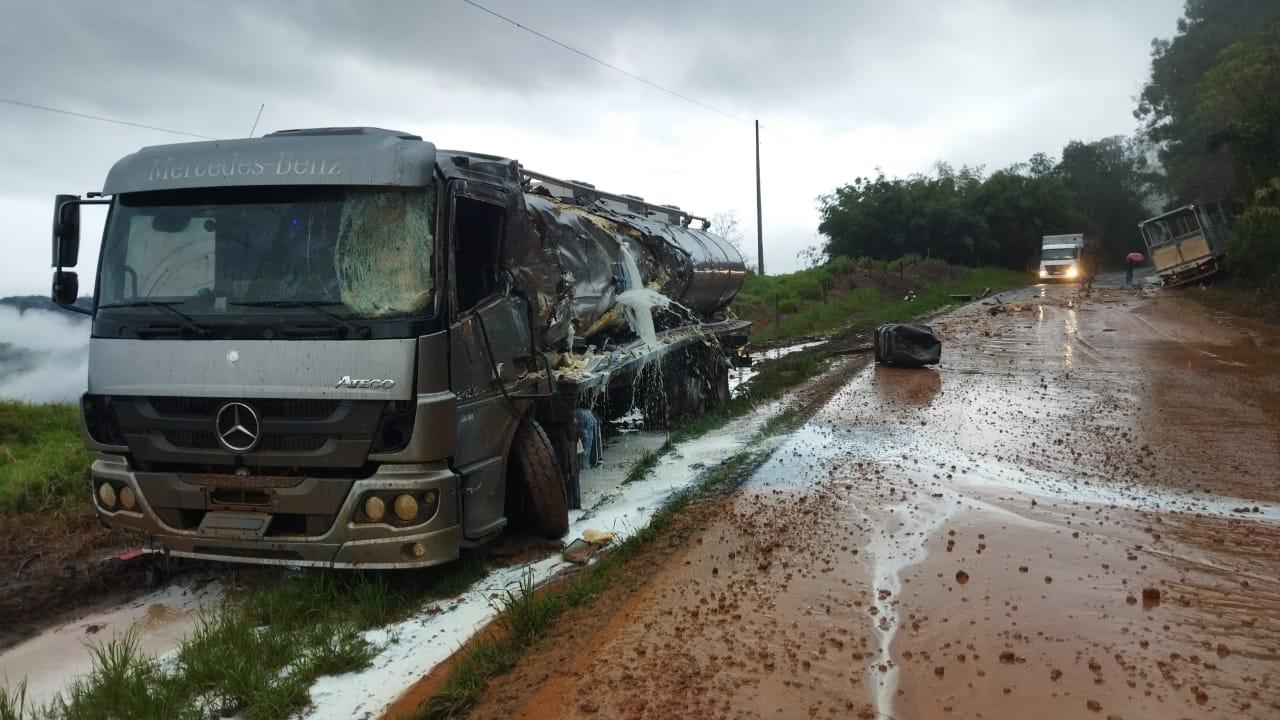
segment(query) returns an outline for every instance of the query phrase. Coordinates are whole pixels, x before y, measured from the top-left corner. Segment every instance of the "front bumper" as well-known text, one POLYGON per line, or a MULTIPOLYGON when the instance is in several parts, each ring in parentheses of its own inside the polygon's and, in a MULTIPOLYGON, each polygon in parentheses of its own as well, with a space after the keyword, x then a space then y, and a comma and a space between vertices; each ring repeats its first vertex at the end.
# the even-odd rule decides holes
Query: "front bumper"
POLYGON ((1050 266, 1041 268, 1038 274, 1038 278, 1042 282, 1058 281, 1077 282, 1081 280, 1079 268, 1071 269, 1071 266, 1050 266))
POLYGON ((142 473, 134 470, 124 456, 100 454, 90 468, 95 488, 105 479, 118 488, 129 487, 138 498, 134 510, 105 509, 95 493, 95 507, 106 524, 146 533, 169 554, 181 557, 262 564, 342 568, 385 569, 426 567, 457 559, 462 539, 462 529, 458 518, 458 478, 444 463, 381 466, 372 476, 360 479, 304 478, 293 487, 262 492, 260 506, 231 507, 219 503, 207 483, 194 483, 179 473, 142 473), (425 491, 436 490, 439 499, 433 514, 410 526, 397 527, 387 523, 354 522, 359 501, 367 491, 406 492, 421 497, 425 491), (276 515, 314 513, 318 497, 333 496, 336 509, 329 527, 312 535, 307 532, 272 533, 270 529, 276 515), (181 508, 182 518, 199 518, 188 523, 192 527, 175 527, 175 508, 181 508), (156 508, 166 508, 167 523, 156 508))

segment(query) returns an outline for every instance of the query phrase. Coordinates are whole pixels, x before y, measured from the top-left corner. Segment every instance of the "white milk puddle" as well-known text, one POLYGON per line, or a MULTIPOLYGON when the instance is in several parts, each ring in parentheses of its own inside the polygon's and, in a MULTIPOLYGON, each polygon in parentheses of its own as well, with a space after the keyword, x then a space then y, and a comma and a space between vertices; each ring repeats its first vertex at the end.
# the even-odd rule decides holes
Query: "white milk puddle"
POLYGON ((909 498, 899 491, 902 502, 879 507, 880 512, 863 514, 871 530, 870 539, 863 552, 870 560, 869 569, 873 588, 876 594, 877 621, 874 629, 877 635, 880 661, 886 669, 882 672, 875 663, 868 670, 868 681, 875 684, 875 708, 879 713, 892 717, 898 683, 899 667, 892 657, 891 649, 900 621, 897 611, 897 599, 901 591, 901 576, 905 569, 922 561, 926 554, 924 541, 954 513, 954 503, 921 501, 915 492, 909 498))
POLYGON ((74 677, 87 673, 91 668, 90 644, 102 643, 133 629, 137 636, 141 650, 148 655, 163 655, 174 650, 185 636, 193 630, 201 608, 220 602, 223 596, 223 587, 216 582, 193 590, 180 584, 174 584, 117 606, 91 613, 47 630, 0 654, 0 683, 14 689, 23 677, 27 679, 27 703, 39 706, 47 703, 74 677))
MULTIPOLYGON (((376 717, 405 690, 447 658, 496 616, 491 600, 520 581, 527 572, 538 585, 570 566, 557 555, 544 559, 495 571, 460 597, 434 604, 411 619, 365 634, 371 642, 387 645, 367 669, 354 673, 320 678, 311 689, 314 706, 305 717, 315 720, 376 717)), ((579 537, 587 529, 613 531, 620 541, 644 526, 670 496, 693 483, 703 471, 743 449, 763 422, 783 409, 780 401, 763 406, 717 430, 679 445, 673 453, 664 457, 644 479, 622 485, 628 465, 607 460, 600 468, 582 473, 583 501, 588 510, 571 512, 569 538, 579 537)), ((605 444, 605 458, 617 447, 634 457, 661 444, 657 433, 633 433, 605 444)))

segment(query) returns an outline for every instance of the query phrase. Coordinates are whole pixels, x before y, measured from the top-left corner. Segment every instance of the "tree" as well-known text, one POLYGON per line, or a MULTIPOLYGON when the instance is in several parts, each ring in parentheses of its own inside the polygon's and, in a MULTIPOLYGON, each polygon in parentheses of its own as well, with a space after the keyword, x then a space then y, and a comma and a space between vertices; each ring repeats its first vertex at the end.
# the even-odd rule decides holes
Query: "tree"
POLYGON ((1230 244, 1231 262, 1243 276, 1261 289, 1272 290, 1280 289, 1280 177, 1276 177, 1255 192, 1253 201, 1237 220, 1235 231, 1230 244))
MULTIPOLYGON (((1207 77, 1222 60, 1222 54, 1231 46, 1255 34, 1275 36, 1273 29, 1280 21, 1280 3, 1266 0, 1187 0, 1175 38, 1153 40, 1151 75, 1140 95, 1135 114, 1144 124, 1144 135, 1159 147, 1159 157, 1166 171, 1166 185, 1176 204, 1202 199, 1244 198, 1250 195, 1252 187, 1240 178, 1229 146, 1225 144, 1202 109, 1207 77)), ((1215 80, 1215 84, 1222 82, 1223 70, 1215 80)))
POLYGON ((936 163, 933 175, 915 175, 902 179, 888 179, 882 174, 874 179, 859 178, 819 199, 822 218, 818 231, 827 236, 827 256, 861 256, 889 260, 912 254, 966 264, 996 264, 1025 270, 1039 253, 1040 235, 1080 231, 1083 221, 1075 207, 1076 197, 1050 169, 1053 164, 1041 153, 1027 163, 1021 163, 984 179, 981 168, 964 167, 957 171, 945 163, 936 163))
POLYGON ((710 219, 710 227, 709 232, 727 241, 737 249, 741 250, 744 237, 739 225, 735 212, 731 210, 716 213, 710 219))
POLYGON ((1165 186, 1175 206, 1192 201, 1227 201, 1227 207, 1241 209, 1230 245, 1232 262, 1246 279, 1260 286, 1274 286, 1280 273, 1280 222, 1276 221, 1280 179, 1280 2, 1257 0, 1188 0, 1175 38, 1153 41, 1151 77, 1142 92, 1135 115, 1144 121, 1144 135, 1159 148, 1159 157, 1166 171, 1165 186))
POLYGON ((1076 198, 1059 177, 1050 173, 1015 166, 995 173, 985 181, 974 198, 975 211, 981 214, 988 228, 989 242, 994 246, 992 263, 1018 269, 1026 269, 1036 264, 1040 256, 1041 238, 1045 235, 1077 232, 1083 229, 1083 219, 1076 208, 1076 198))
POLYGON ((1218 61, 1204 76, 1197 89, 1199 97, 1192 119, 1203 130, 1209 151, 1226 150, 1236 178, 1245 187, 1259 187, 1280 173, 1280 24, 1231 44, 1220 53, 1218 61))
POLYGON ((1152 172, 1144 148, 1133 140, 1118 135, 1091 142, 1072 141, 1065 146, 1055 172, 1075 197, 1075 205, 1083 222, 1081 229, 1099 242, 1103 262, 1116 263, 1140 241, 1136 228, 1139 222, 1152 214, 1148 204, 1157 176, 1152 172))

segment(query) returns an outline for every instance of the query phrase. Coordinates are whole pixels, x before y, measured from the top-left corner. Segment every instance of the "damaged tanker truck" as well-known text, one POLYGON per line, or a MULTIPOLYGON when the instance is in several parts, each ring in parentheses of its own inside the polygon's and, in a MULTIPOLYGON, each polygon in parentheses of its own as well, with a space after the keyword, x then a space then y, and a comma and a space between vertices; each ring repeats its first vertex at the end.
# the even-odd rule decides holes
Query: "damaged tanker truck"
POLYGON ((597 445, 600 423, 625 414, 662 427, 727 399, 729 363, 742 354, 748 326, 725 309, 744 281, 744 261, 731 245, 706 231, 707 223, 679 209, 527 171, 511 159, 438 149, 414 135, 369 127, 281 131, 260 138, 147 147, 115 163, 100 194, 57 196, 54 224, 54 300, 75 310, 80 204, 108 204, 92 310, 88 390, 82 400, 84 442, 97 453, 91 469, 93 502, 107 524, 141 532, 173 555, 247 562, 369 568, 410 568, 446 562, 515 524, 550 538, 565 534, 586 446, 597 445))

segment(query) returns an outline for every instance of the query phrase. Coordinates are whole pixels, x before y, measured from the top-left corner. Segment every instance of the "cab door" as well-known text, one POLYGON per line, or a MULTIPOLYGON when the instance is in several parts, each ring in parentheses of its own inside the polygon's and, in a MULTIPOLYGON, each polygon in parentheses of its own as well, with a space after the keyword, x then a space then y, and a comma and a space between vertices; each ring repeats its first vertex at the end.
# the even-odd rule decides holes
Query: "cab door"
POLYGON ((495 533, 505 525, 505 452, 514 423, 514 402, 510 397, 521 379, 533 369, 527 301, 514 294, 501 258, 510 204, 505 190, 461 180, 450 185, 449 296, 452 310, 450 328, 450 385, 458 400, 458 431, 454 468, 461 475, 463 535, 473 541, 495 533))

